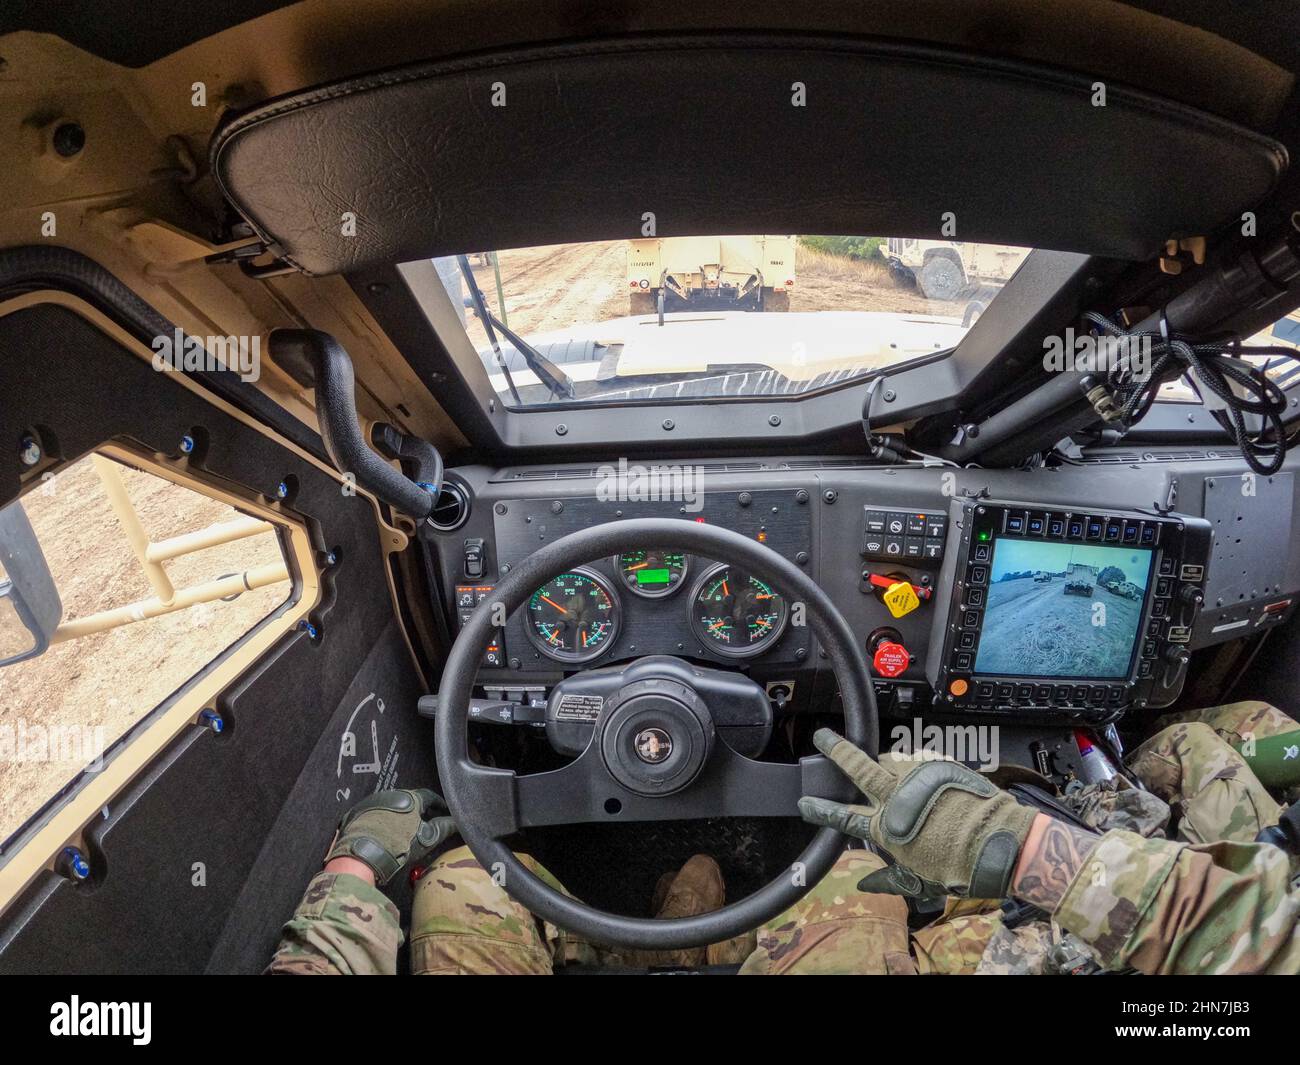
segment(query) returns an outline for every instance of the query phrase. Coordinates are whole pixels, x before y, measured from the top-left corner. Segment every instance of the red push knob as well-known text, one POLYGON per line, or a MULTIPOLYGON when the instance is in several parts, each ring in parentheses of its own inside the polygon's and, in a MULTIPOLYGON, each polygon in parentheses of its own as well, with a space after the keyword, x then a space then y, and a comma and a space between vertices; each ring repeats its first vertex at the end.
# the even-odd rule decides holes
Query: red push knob
POLYGON ((873 655, 873 668, 880 675, 889 678, 894 678, 902 674, 908 667, 910 663, 910 655, 903 643, 887 640, 883 640, 877 646, 873 655))

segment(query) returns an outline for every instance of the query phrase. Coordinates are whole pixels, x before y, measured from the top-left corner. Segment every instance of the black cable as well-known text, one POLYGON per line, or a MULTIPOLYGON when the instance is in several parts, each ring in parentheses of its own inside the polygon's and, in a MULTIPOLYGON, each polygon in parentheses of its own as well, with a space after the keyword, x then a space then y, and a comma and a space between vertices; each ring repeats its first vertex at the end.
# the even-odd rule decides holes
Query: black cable
POLYGON ((1128 360, 1114 360, 1107 368, 1107 384, 1112 388, 1123 425, 1130 428, 1149 411, 1163 382, 1185 376, 1199 396, 1201 385, 1224 403, 1224 410, 1210 412, 1233 437, 1248 465, 1258 474, 1267 475, 1280 471, 1287 450, 1296 440, 1287 436, 1282 418, 1289 405, 1285 393, 1260 367, 1244 361, 1246 356, 1282 356, 1300 362, 1300 351, 1280 346, 1243 347, 1239 337, 1193 339, 1173 334, 1162 314, 1158 331, 1129 332, 1097 312, 1087 312, 1084 319, 1116 340, 1150 341, 1153 360, 1150 373, 1139 378, 1128 360), (1248 430, 1244 421, 1247 414, 1259 415, 1263 424, 1258 432, 1248 430), (1245 395, 1233 390, 1235 383, 1245 395))

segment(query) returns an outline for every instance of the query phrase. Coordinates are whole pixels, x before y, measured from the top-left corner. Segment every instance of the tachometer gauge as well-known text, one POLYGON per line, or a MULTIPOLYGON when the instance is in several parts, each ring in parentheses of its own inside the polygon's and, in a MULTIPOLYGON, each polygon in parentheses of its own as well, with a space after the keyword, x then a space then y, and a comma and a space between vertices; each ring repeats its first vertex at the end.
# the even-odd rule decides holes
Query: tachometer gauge
POLYGON ((528 602, 525 625, 528 637, 541 652, 560 662, 578 663, 592 660, 605 652, 612 646, 619 630, 620 614, 617 596, 603 576, 589 569, 580 568, 556 577, 535 591, 528 602))
POLYGON ((713 652, 732 657, 748 657, 756 655, 773 646, 782 633, 789 617, 785 599, 765 581, 725 564, 719 564, 708 570, 696 584, 691 603, 691 623, 696 636, 713 652))
POLYGON ((620 577, 629 591, 644 598, 667 598, 682 587, 687 571, 687 562, 685 553, 657 550, 626 551, 615 558, 615 562, 620 577))

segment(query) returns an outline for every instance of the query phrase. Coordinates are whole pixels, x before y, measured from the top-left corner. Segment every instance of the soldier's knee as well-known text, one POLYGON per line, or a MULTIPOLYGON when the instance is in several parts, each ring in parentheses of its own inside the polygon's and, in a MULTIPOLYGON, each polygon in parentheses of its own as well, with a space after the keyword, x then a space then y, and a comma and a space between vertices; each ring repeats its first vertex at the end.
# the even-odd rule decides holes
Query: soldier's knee
POLYGON ((1238 743, 1252 736, 1261 738, 1292 731, 1300 727, 1294 719, 1270 703, 1258 700, 1248 700, 1205 709, 1200 712, 1199 720, 1205 723, 1230 742, 1238 743))

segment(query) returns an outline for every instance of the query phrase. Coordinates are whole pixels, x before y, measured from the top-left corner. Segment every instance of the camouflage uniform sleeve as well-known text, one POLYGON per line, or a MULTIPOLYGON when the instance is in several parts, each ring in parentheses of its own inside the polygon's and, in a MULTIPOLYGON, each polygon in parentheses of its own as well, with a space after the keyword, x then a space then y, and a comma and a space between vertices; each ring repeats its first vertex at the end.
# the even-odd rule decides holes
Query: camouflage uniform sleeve
POLYGON ((1059 924, 1092 945, 1108 968, 1132 967, 1146 973, 1300 973, 1300 894, 1292 885, 1291 861, 1283 851, 1269 845, 1224 842, 1192 846, 1116 830, 1107 833, 1088 857, 1054 912, 1059 924))
POLYGON ((322 872, 313 878, 292 918, 284 927, 280 943, 265 972, 273 974, 327 975, 395 975, 398 950, 403 940, 397 908, 374 886, 351 874, 322 872))

